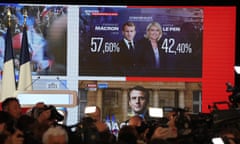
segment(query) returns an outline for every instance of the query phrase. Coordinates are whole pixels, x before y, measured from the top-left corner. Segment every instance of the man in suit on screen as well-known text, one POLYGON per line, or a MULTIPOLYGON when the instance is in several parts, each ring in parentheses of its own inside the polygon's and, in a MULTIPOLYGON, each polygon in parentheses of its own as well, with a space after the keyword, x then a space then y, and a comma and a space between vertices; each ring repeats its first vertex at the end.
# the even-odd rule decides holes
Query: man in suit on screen
POLYGON ((135 58, 136 55, 135 54, 136 49, 134 40, 136 33, 136 28, 134 23, 132 22, 125 22, 122 27, 122 31, 123 39, 120 40, 118 44, 119 49, 120 47, 119 51, 112 54, 112 61, 115 72, 116 72, 119 74, 124 76, 129 75, 133 75, 136 66, 135 63, 136 63, 135 58))

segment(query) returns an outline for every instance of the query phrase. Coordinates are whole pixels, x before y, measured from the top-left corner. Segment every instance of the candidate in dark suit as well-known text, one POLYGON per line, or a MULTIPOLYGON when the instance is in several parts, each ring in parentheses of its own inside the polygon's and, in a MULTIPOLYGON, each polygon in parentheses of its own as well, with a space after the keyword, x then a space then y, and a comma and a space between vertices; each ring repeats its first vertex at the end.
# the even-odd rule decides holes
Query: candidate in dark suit
POLYGON ((135 54, 136 48, 134 40, 135 34, 136 36, 136 31, 135 24, 132 22, 126 22, 122 27, 122 31, 123 39, 119 41, 118 46, 120 48, 119 52, 116 52, 112 54, 112 63, 115 70, 118 74, 126 76, 130 75, 134 75, 135 71, 136 63, 135 54))

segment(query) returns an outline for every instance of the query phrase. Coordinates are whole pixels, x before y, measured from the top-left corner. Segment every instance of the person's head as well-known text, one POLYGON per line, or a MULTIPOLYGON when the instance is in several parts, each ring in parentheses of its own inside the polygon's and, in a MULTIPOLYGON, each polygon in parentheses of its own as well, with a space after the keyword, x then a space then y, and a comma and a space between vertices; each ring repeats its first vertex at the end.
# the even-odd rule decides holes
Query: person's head
POLYGON ((34 125, 38 123, 37 122, 35 118, 25 114, 21 116, 18 120, 15 126, 15 127, 25 133, 29 133, 28 134, 34 129, 34 125))
POLYGON ((51 114, 51 109, 46 105, 42 106, 44 107, 34 107, 32 110, 32 116, 36 119, 37 119, 38 122, 43 124, 43 123, 47 124, 49 123, 50 125, 50 121, 49 121, 51 114))
POLYGON ((2 103, 2 110, 9 113, 14 119, 18 119, 21 115, 22 109, 21 111, 21 107, 19 101, 16 97, 9 97, 5 99, 2 103))
POLYGON ((84 112, 86 116, 86 117, 90 117, 92 120, 97 121, 101 121, 101 110, 99 106, 86 106, 85 108, 85 112, 84 112))
POLYGON ((145 120, 141 117, 137 115, 130 117, 129 122, 128 120, 128 125, 131 126, 135 127, 138 133, 139 137, 139 138, 144 139, 144 134, 146 131, 148 127, 148 126, 145 120))
POLYGON ((162 29, 161 25, 157 22, 151 22, 151 24, 150 22, 146 28, 146 32, 145 36, 144 34, 145 38, 152 40, 158 40, 156 41, 160 40, 160 39, 162 36, 162 29))
POLYGON ((55 126, 57 127, 51 127, 47 129, 48 130, 44 132, 42 139, 43 144, 67 144, 68 142, 68 135, 66 130, 60 126, 55 126))
POLYGON ((8 112, 0 111, 0 134, 5 134, 3 133, 7 134, 12 133, 14 130, 14 122, 12 117, 8 112))
POLYGON ((137 140, 138 136, 136 129, 132 126, 126 125, 127 126, 123 126, 119 131, 118 136, 118 142, 128 144, 126 143, 133 144, 137 144, 137 140))
POLYGON ((130 117, 128 124, 128 125, 135 126, 139 126, 137 127, 141 126, 142 122, 143 122, 143 118, 137 115, 130 117))
POLYGON ((122 33, 125 39, 129 41, 132 41, 134 38, 136 34, 135 24, 132 22, 127 22, 123 24, 122 29, 122 33))
POLYGON ((134 87, 129 90, 129 95, 128 93, 129 99, 129 105, 134 113, 138 114, 142 114, 146 111, 149 99, 149 95, 148 90, 141 86, 136 86, 134 87))
POLYGON ((87 114, 91 117, 91 118, 97 121, 101 121, 101 112, 100 107, 96 106, 95 112, 87 114))

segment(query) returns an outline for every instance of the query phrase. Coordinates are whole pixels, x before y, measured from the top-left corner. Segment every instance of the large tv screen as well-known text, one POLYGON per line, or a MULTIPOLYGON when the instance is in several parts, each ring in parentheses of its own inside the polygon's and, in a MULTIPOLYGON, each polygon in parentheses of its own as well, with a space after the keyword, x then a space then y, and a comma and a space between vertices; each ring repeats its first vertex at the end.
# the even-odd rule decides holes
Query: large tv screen
MULTIPOLYGON (((208 106, 217 101, 228 101, 228 97, 229 93, 226 92, 226 82, 234 83, 234 67, 236 43, 236 6, 120 6, 115 6, 111 7, 105 6, 88 6, 86 7, 80 7, 79 18, 79 75, 87 80, 89 76, 97 76, 96 79, 102 76, 107 76, 114 77, 119 76, 125 78, 126 81, 138 81, 185 82, 199 82, 202 86, 202 111, 208 111, 208 106), (132 30, 124 31, 122 25, 127 22, 133 22, 135 26, 134 44, 135 48, 140 50, 131 56, 127 55, 125 51, 129 48, 127 44, 123 47, 122 40, 125 33, 130 33, 132 30), (161 38, 155 46, 151 43, 146 35, 150 34, 149 25, 153 22, 160 24, 161 38), (157 63, 155 59, 159 56, 160 67, 154 67, 157 63), (153 48, 158 48, 158 55, 154 55, 153 48), (136 60, 132 65, 132 58, 136 60)), ((154 27, 159 29, 159 26, 154 27)))
POLYGON ((155 7, 151 8, 137 7, 80 7, 79 35, 80 39, 79 46, 79 61, 80 65, 79 69, 80 75, 93 75, 100 76, 104 75, 111 76, 145 76, 168 77, 202 77, 202 45, 203 41, 202 36, 204 29, 204 9, 200 7, 181 7, 177 8, 165 7, 155 7), (132 52, 125 41, 132 41, 133 49, 132 52), (156 28, 159 30, 158 34, 150 31, 156 28), (154 40, 157 43, 154 45, 154 40))
MULTIPOLYGON (((234 74, 236 42, 236 36, 237 6, 232 5, 212 6, 199 5, 199 6, 136 6, 116 5, 112 6, 96 5, 76 5, 14 4, 8 4, 0 3, 1 21, 1 36, 4 36, 6 29, 6 9, 10 6, 15 17, 16 34, 13 34, 14 40, 14 50, 18 59, 19 42, 21 35, 21 27, 23 20, 21 11, 25 6, 28 10, 28 20, 27 25, 37 28, 38 36, 42 38, 38 45, 40 51, 32 51, 32 60, 36 58, 36 62, 32 62, 33 66, 33 75, 46 75, 45 79, 52 75, 61 75, 66 76, 67 83, 71 86, 79 81, 91 80, 104 81, 149 82, 185 82, 200 83, 202 93, 202 111, 208 111, 208 105, 215 101, 228 100, 225 83, 228 82, 234 83, 234 74), (121 43, 123 34, 134 33, 134 41, 132 44, 136 53, 132 55, 124 56, 124 48, 120 48, 124 43, 128 44, 125 48, 126 51, 130 48, 129 44, 125 42, 121 43), (127 22, 132 22, 135 26, 135 30, 129 30, 123 31, 122 25, 127 22), (159 40, 151 42, 150 37, 155 37, 159 40), (46 41, 48 45, 42 49, 46 41), (37 55, 42 55, 39 61, 37 55), (47 64, 53 64, 49 68, 47 64), (155 25, 152 28, 149 24, 155 25)), ((0 69, 3 64, 3 51, 4 47, 0 47, 0 69)), ((31 35, 29 35, 29 44, 31 41, 31 35)))
POLYGON ((29 49, 31 57, 32 75, 66 75, 66 37, 65 37, 67 30, 67 6, 40 5, 26 4, 0 4, 0 11, 1 15, 0 20, 0 33, 1 37, 0 46, 0 71, 4 70, 3 69, 3 62, 5 45, 4 38, 6 34, 8 24, 10 21, 10 25, 12 34, 12 41, 14 52, 16 76, 18 76, 21 44, 24 19, 24 13, 27 14, 26 22, 27 28, 27 32, 29 49), (61 51, 61 53, 58 52, 61 51))

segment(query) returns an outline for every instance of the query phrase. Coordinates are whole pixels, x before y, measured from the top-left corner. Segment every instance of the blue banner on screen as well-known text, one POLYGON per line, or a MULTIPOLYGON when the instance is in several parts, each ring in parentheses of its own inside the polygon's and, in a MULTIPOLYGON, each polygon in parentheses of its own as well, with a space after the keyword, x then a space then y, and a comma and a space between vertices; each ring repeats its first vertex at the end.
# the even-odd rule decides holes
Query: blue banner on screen
POLYGON ((138 8, 116 7, 81 7, 80 10, 79 37, 79 55, 80 53, 79 62, 79 75, 84 76, 138 76, 171 77, 202 77, 202 44, 203 22, 203 9, 199 8, 138 8))

